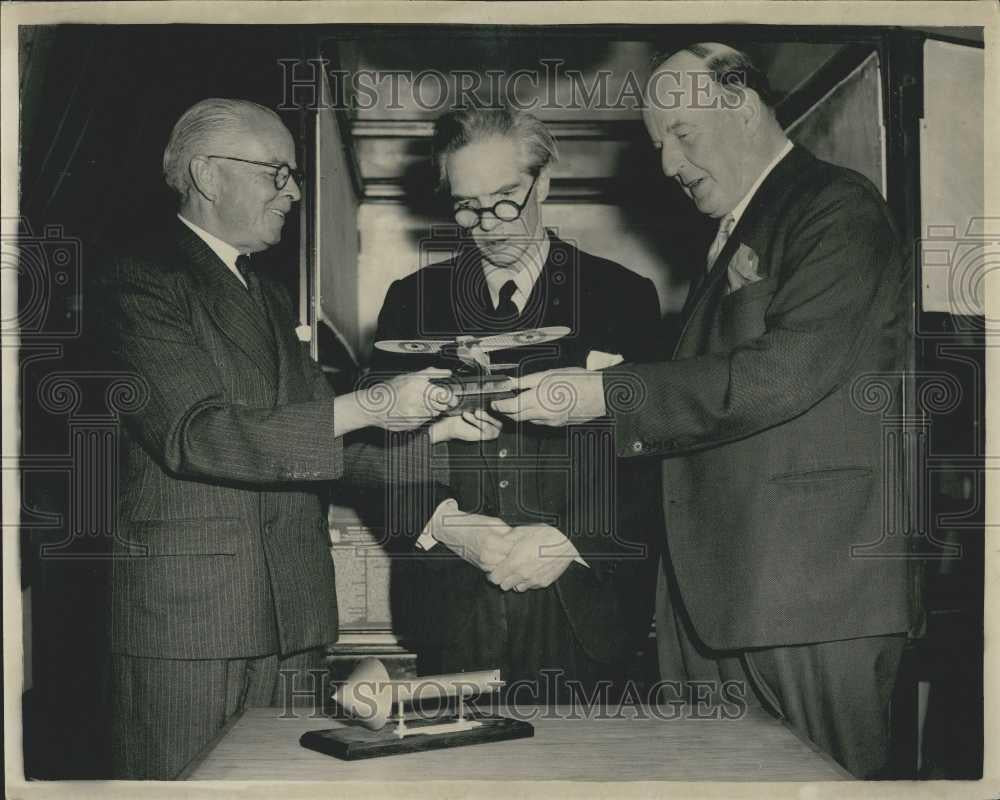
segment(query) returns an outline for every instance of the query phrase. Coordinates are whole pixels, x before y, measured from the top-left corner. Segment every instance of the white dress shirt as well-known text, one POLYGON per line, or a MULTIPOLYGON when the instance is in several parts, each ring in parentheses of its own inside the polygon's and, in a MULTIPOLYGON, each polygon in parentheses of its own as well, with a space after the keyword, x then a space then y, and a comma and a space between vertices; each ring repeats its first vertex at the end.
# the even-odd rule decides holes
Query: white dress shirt
POLYGON ((483 259, 483 266, 486 282, 494 309, 499 307, 501 289, 508 281, 513 280, 515 284, 515 290, 510 298, 517 308, 519 314, 523 312, 533 288, 539 277, 547 259, 550 247, 550 242, 545 229, 541 228, 538 238, 527 247, 523 255, 522 262, 518 268, 499 267, 483 259))
POLYGON ((220 258, 239 281, 246 287, 246 282, 236 266, 236 260, 242 253, 236 248, 205 230, 178 213, 177 217, 202 240, 220 258))

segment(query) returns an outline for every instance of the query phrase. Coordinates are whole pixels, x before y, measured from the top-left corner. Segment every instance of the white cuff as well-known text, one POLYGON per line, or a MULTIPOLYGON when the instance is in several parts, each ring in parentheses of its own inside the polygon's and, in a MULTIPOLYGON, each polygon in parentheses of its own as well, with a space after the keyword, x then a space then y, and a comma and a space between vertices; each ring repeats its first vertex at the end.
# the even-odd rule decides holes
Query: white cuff
POLYGON ((573 561, 585 567, 589 568, 589 564, 580 556, 579 552, 568 537, 566 537, 567 542, 573 550, 575 554, 573 561))
POLYGON ((591 350, 587 356, 585 368, 592 371, 599 371, 611 366, 615 366, 624 360, 621 354, 612 353, 596 350, 591 350))
POLYGON ((459 510, 457 502, 454 498, 450 498, 441 502, 416 541, 416 547, 421 550, 428 551, 438 544, 437 539, 433 536, 433 532, 437 526, 441 525, 447 514, 452 513, 457 513, 459 510))

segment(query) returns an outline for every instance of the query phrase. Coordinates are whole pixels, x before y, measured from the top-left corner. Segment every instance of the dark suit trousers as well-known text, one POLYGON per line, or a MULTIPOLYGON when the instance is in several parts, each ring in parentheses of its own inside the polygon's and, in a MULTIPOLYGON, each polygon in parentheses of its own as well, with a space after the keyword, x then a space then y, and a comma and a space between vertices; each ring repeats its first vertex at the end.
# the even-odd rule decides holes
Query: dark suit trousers
POLYGON ((684 682, 696 681, 717 686, 724 681, 743 681, 745 698, 759 704, 827 752, 857 778, 877 777, 888 761, 890 742, 889 707, 906 635, 900 634, 731 652, 712 651, 699 641, 676 593, 676 587, 661 570, 656 605, 658 652, 662 679, 684 682))
MULTIPOLYGON (((615 688, 620 682, 621 666, 600 663, 587 654, 577 640, 554 586, 522 592, 504 591, 488 583, 477 600, 451 619, 456 629, 449 632, 441 657, 442 670, 446 672, 469 671, 499 668, 503 679, 507 684, 501 694, 509 702, 550 704, 570 702, 575 696, 589 697, 602 680, 615 688)), ((572 563, 567 569, 587 569, 572 563)))
POLYGON ((322 682, 309 683, 305 673, 322 668, 322 650, 309 650, 280 660, 277 654, 253 658, 189 660, 146 658, 116 654, 112 656, 113 713, 112 742, 112 778, 170 780, 177 778, 234 716, 251 706, 280 705, 290 685, 297 690, 307 686, 319 687, 322 682))

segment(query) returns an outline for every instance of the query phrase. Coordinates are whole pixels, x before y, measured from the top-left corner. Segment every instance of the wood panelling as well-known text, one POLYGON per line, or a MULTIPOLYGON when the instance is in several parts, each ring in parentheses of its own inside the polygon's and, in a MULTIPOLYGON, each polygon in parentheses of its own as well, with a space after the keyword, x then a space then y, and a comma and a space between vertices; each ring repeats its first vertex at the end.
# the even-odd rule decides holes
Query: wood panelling
POLYGON ((872 53, 867 59, 834 87, 816 104, 788 127, 788 134, 793 140, 803 145, 819 158, 856 170, 866 177, 885 194, 885 137, 881 99, 882 93, 877 53, 872 53))
MULTIPOLYGON (((552 174, 555 179, 570 178, 582 181, 614 177, 624 153, 636 139, 567 139, 556 137, 560 158, 552 167, 552 174)), ((356 140, 364 182, 394 180, 401 182, 406 174, 425 164, 429 156, 429 143, 424 139, 392 138, 365 138, 356 140)))
POLYGON ((359 38, 349 43, 343 60, 351 64, 352 75, 344 79, 345 95, 352 96, 358 106, 357 119, 403 118, 430 121, 462 99, 494 104, 509 96, 547 120, 637 119, 642 80, 655 46, 650 41, 623 40, 564 30, 558 34, 532 35, 528 32, 480 28, 476 30, 428 30, 424 36, 359 38))
MULTIPOLYGON (((337 113, 327 107, 317 112, 317 151, 313 155, 314 169, 318 177, 318 185, 313 195, 315 206, 315 257, 317 266, 312 294, 314 305, 311 319, 329 322, 344 335, 355 354, 362 343, 356 338, 359 330, 356 299, 358 288, 358 241, 357 224, 358 200, 355 193, 350 155, 341 132, 337 113)), ((319 330, 313 329, 313 344, 318 345, 319 330)), ((324 92, 328 94, 329 89, 324 82, 324 92)))

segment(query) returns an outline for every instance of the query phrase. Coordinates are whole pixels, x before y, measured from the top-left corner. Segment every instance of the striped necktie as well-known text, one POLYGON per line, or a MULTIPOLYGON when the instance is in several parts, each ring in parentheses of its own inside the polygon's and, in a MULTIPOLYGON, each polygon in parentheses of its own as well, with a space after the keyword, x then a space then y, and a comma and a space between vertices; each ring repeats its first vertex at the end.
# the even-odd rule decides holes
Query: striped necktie
POLYGON ((241 254, 237 258, 235 263, 236 267, 246 284, 248 292, 262 310, 266 311, 266 306, 258 277, 255 272, 252 265, 251 258, 245 254, 241 254))
POLYGON ((727 241, 732 232, 736 222, 732 214, 727 214, 720 222, 719 228, 715 238, 708 252, 706 270, 710 271, 724 248, 727 241))

